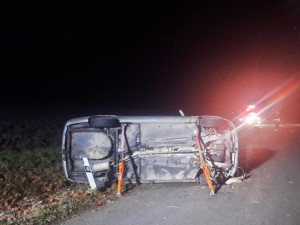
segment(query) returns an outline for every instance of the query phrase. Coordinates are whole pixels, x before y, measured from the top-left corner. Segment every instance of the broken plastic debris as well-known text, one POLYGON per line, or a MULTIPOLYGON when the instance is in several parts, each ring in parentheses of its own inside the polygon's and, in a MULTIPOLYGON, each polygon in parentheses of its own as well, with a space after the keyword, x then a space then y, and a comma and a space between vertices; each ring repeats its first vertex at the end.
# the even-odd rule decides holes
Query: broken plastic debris
POLYGON ((227 185, 234 183, 240 183, 243 181, 239 178, 234 177, 229 179, 225 182, 227 185))

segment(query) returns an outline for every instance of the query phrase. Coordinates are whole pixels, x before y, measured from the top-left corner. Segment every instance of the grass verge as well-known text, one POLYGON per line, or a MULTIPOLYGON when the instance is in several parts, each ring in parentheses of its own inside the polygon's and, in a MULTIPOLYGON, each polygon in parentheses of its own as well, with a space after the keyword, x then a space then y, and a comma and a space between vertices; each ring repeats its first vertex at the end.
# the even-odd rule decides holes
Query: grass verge
POLYGON ((0 199, 0 224, 50 224, 66 218, 71 217, 82 211, 92 207, 100 207, 115 200, 115 185, 103 192, 90 190, 87 185, 74 184, 66 181, 61 165, 60 157, 58 149, 41 149, 43 150, 29 151, 20 153, 0 155, 0 188, 1 192, 0 199))

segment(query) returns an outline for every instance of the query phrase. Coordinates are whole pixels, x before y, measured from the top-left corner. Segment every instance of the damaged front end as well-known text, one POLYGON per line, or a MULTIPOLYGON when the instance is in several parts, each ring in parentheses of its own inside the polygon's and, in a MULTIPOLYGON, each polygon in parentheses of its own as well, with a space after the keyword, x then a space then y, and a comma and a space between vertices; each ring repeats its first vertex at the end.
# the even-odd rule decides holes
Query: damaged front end
POLYGON ((203 166, 198 159, 201 154, 210 172, 210 178, 214 184, 221 183, 236 173, 238 162, 238 140, 236 131, 232 122, 220 117, 212 116, 110 116, 95 116, 73 119, 66 123, 63 134, 62 153, 63 166, 67 180, 83 183, 91 184, 91 178, 94 183, 93 187, 104 188, 117 181, 119 175, 124 182, 137 183, 188 182, 198 182, 203 173, 203 166), (197 133, 200 140, 201 152, 197 147, 197 133), (121 160, 124 166, 121 175, 119 168, 121 160))

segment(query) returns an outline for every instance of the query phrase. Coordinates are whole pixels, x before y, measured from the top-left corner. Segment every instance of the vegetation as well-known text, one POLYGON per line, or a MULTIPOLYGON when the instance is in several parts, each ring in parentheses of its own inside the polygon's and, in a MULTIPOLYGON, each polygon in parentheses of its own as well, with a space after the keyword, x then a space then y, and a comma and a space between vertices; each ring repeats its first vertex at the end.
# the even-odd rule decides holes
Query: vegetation
POLYGON ((114 200, 115 192, 115 186, 103 192, 90 190, 87 185, 71 184, 65 178, 61 166, 60 158, 58 149, 45 149, 41 150, 29 151, 19 153, 0 155, 0 187, 1 191, 0 200, 0 224, 49 224, 55 221, 74 215, 79 212, 88 208, 105 205, 105 204, 114 200))
POLYGON ((114 200, 116 191, 114 186, 104 191, 91 191, 88 185, 75 184, 67 181, 64 175, 61 163, 60 151, 61 137, 63 130, 64 123, 69 119, 80 115, 93 114, 95 109, 91 109, 92 112, 79 112, 74 109, 86 108, 77 106, 74 108, 63 105, 62 107, 47 105, 47 106, 35 108, 30 107, 30 109, 19 107, 8 108, 0 113, 0 225, 5 224, 50 224, 56 221, 71 217, 87 209, 95 210, 96 207, 102 206, 114 200))

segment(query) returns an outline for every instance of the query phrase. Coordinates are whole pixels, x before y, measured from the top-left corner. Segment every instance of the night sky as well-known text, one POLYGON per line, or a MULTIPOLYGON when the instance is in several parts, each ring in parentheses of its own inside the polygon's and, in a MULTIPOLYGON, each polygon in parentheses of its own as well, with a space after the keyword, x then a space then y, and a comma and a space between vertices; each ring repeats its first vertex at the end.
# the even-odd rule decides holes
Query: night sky
MULTIPOLYGON (((42 1, 31 3, 24 1, 9 1, 0 3, 1 90, 0 90, 2 105, 24 105, 29 104, 38 106, 48 104, 93 104, 102 107, 143 108, 152 109, 156 112, 176 112, 181 108, 188 114, 205 114, 226 115, 237 108, 258 101, 290 79, 292 84, 299 77, 300 47, 300 4, 296 1, 251 1, 247 0, 231 1, 137 1, 108 1, 93 3, 82 1, 42 1)), ((294 109, 299 110, 299 88, 277 104, 284 108, 294 103, 294 109)), ((266 101, 271 101, 272 95, 266 101)))

